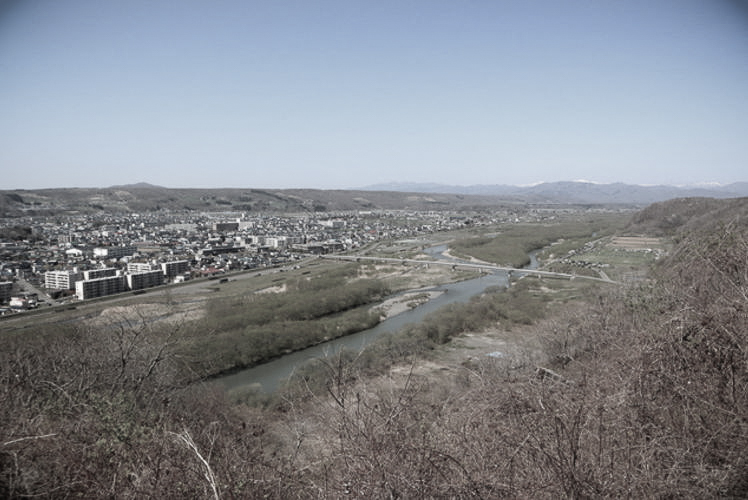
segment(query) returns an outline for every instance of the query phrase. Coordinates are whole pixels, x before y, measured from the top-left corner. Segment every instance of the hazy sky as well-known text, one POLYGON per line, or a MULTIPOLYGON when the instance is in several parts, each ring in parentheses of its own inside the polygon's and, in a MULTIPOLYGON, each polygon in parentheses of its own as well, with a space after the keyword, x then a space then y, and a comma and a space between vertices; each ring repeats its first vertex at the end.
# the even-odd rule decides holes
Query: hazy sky
POLYGON ((390 181, 460 184, 517 184, 574 179, 645 184, 748 181, 748 6, 739 0, 395 0, 206 1, 100 0, 0 1, 0 189, 55 187, 101 187, 142 181, 172 187, 349 188, 390 181))

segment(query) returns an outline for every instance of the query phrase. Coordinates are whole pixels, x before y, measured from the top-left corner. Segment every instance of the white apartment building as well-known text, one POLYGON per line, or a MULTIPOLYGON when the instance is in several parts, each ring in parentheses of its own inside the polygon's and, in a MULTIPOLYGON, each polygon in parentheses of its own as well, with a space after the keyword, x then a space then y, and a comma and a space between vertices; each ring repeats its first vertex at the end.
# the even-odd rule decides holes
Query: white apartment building
POLYGON ((136 273, 149 272, 155 270, 153 265, 150 263, 131 262, 127 264, 127 273, 136 273))
POLYGON ((83 280, 91 280, 105 277, 109 277, 116 276, 117 272, 116 268, 104 268, 100 269, 89 270, 83 271, 83 280))
POLYGON ((83 279, 82 273, 70 270, 57 270, 55 271, 49 271, 45 273, 45 286, 47 289, 72 290, 75 288, 75 282, 83 279))

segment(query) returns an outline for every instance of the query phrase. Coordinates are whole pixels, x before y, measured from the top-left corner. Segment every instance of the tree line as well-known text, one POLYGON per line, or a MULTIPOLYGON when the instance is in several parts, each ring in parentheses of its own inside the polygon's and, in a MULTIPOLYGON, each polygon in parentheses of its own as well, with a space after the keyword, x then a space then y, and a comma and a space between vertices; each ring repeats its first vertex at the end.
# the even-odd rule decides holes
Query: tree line
POLYGON ((282 292, 248 293, 228 298, 220 297, 210 301, 205 319, 193 327, 194 334, 185 345, 185 355, 192 360, 191 371, 207 376, 253 366, 290 352, 373 327, 381 320, 380 314, 371 308, 391 292, 383 280, 358 277, 358 265, 352 264, 326 271, 322 275, 282 281, 282 292))

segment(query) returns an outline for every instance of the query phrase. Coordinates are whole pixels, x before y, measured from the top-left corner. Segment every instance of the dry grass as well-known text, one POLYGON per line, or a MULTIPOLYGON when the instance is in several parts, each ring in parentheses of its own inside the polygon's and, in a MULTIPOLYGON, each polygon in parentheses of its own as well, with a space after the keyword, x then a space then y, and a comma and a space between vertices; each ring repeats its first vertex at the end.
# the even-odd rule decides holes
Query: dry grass
POLYGON ((663 238, 658 238, 639 236, 617 236, 612 238, 608 245, 609 247, 630 250, 659 249, 664 248, 664 242, 663 238))

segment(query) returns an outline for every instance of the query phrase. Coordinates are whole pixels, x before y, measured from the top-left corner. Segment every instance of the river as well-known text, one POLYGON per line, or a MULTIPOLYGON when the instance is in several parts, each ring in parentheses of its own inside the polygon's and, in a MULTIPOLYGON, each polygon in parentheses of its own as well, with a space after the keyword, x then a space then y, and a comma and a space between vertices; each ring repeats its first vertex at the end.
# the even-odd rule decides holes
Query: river
MULTIPOLYGON (((217 381, 227 390, 250 386, 267 393, 273 393, 283 380, 289 377, 296 367, 313 359, 330 356, 344 348, 357 351, 362 349, 380 335, 384 333, 397 331, 407 324, 420 322, 427 315, 448 304, 467 301, 473 296, 482 292, 489 287, 495 286, 504 287, 508 286, 507 272, 496 272, 472 279, 425 289, 446 292, 424 304, 383 321, 373 328, 333 340, 299 351, 285 355, 275 360, 232 374, 220 377, 217 381)), ((431 258, 459 262, 460 260, 442 255, 447 245, 440 245, 423 249, 431 258)), ((530 255, 531 262, 527 267, 533 269, 538 266, 534 251, 530 255)), ((400 294, 413 292, 409 290, 400 294)))

